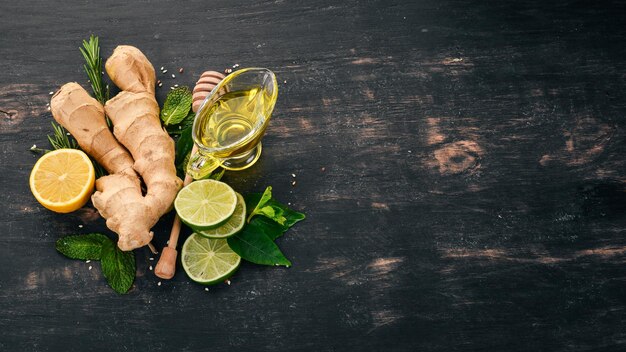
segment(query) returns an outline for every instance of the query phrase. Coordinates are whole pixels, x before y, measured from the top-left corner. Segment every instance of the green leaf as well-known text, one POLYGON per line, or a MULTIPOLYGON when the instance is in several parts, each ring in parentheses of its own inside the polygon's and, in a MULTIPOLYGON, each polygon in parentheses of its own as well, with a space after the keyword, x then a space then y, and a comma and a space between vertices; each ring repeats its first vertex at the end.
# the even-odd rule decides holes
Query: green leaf
POLYGON ((249 213, 247 220, 248 224, 249 223, 252 217, 258 214, 262 214, 260 210, 261 209, 265 206, 268 201, 272 198, 272 187, 268 186, 255 204, 251 204, 251 206, 252 207, 247 207, 247 209, 252 209, 249 213))
POLYGON ((193 100, 192 93, 188 87, 182 86, 170 91, 165 102, 160 114, 161 119, 166 126, 180 123, 188 116, 193 100))
POLYGON ((73 259, 88 260, 100 260, 103 244, 107 242, 111 242, 107 236, 99 233, 89 233, 91 234, 79 235, 71 235, 65 236, 57 240, 55 246, 57 251, 69 258, 73 259))
POLYGON ((289 228, 289 227, 280 224, 266 217, 263 216, 253 217, 250 223, 262 228, 264 232, 270 239, 274 240, 278 238, 284 234, 289 228))
POLYGON ((172 136, 179 135, 183 133, 186 129, 192 127, 195 117, 195 113, 191 110, 188 115, 181 122, 177 124, 165 126, 168 133, 172 136))
POLYGON ((292 227, 294 225, 298 222, 305 219, 306 217, 304 213, 298 212, 279 202, 272 198, 267 204, 271 206, 275 209, 281 209, 281 214, 285 219, 284 225, 288 228, 292 227))
POLYGON ((125 252, 120 250, 113 242, 109 240, 103 244, 102 250, 101 263, 102 271, 110 287, 120 294, 128 292, 134 280, 136 272, 135 261, 134 255, 132 251, 125 252))
POLYGON ((229 247, 244 259, 250 262, 263 265, 278 265, 291 266, 291 262, 283 255, 279 248, 265 232, 263 228, 255 223, 250 223, 245 226, 242 231, 227 239, 229 247))
MULTIPOLYGON (((287 206, 279 202, 272 198, 264 203, 264 206, 270 206, 273 208, 275 216, 277 214, 285 219, 283 224, 283 232, 288 229, 296 223, 304 219, 305 219, 305 214, 295 211, 291 209, 287 206)), ((260 193, 251 193, 249 194, 243 195, 246 203, 247 209, 255 209, 261 201, 264 196, 260 193)), ((252 210, 248 214, 251 219, 252 210)), ((272 220, 277 221, 273 217, 272 220)))
POLYGON ((189 127, 183 131, 177 141, 176 144, 175 162, 177 170, 181 171, 184 176, 186 167, 186 162, 191 151, 194 143, 192 137, 192 129, 193 128, 189 127))

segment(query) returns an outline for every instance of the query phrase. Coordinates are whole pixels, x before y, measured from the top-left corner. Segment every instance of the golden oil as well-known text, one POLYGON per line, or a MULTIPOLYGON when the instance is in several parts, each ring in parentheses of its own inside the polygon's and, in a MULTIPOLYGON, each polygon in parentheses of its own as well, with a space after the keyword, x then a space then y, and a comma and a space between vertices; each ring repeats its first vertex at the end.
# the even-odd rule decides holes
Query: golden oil
POLYGON ((264 93, 263 89, 257 88, 227 92, 209 106, 201 110, 200 115, 196 117, 198 125, 196 132, 197 139, 204 147, 215 151, 213 155, 219 158, 227 158, 252 149, 257 143, 259 138, 263 135, 266 120, 270 116, 265 116, 267 107, 271 102, 272 97, 264 93))

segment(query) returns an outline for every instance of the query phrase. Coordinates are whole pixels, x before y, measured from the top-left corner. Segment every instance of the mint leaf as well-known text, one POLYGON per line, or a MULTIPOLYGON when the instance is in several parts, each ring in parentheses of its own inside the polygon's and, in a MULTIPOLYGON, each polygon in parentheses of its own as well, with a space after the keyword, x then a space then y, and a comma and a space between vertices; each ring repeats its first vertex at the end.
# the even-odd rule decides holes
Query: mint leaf
POLYGON ((160 114, 161 119, 166 126, 180 123, 187 116, 193 101, 192 93, 188 87, 182 86, 170 91, 165 102, 160 114))
POLYGON ((107 236, 99 233, 89 233, 91 234, 79 235, 71 235, 65 236, 57 240, 55 246, 57 251, 69 258, 73 259, 88 260, 99 260, 101 257, 102 245, 107 242, 111 242, 107 236))
POLYGON ((195 118, 195 114, 193 111, 189 111, 189 112, 185 118, 179 123, 171 125, 168 125, 165 127, 167 132, 168 132, 171 136, 183 134, 181 133, 188 128, 193 126, 193 123, 195 118))
POLYGON ((291 262, 285 257, 278 247, 273 241, 264 231, 263 227, 254 222, 246 225, 243 230, 227 239, 229 247, 245 260, 254 263, 264 265, 278 265, 291 266, 291 262))
POLYGON ((104 243, 102 247, 101 265, 103 273, 110 287, 120 294, 126 293, 130 288, 134 280, 136 271, 134 255, 132 251, 125 252, 120 250, 113 242, 109 240, 104 243))

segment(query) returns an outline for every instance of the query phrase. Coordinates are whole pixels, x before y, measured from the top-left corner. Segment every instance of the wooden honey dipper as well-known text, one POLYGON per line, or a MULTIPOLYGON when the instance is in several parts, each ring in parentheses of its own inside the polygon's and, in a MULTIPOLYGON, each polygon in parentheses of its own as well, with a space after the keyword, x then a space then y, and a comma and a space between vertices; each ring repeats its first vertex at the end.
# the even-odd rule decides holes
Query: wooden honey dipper
MULTIPOLYGON (((176 215, 174 221, 167 246, 163 248, 161 255, 154 271, 156 276, 163 279, 170 279, 174 276, 176 268, 177 254, 176 248, 182 224, 178 215, 176 215)), ((219 72, 213 71, 206 71, 201 76, 194 87, 193 94, 193 100, 192 109, 195 113, 213 89, 225 76, 219 72)), ((186 175, 184 181, 184 187, 193 181, 192 176, 186 175)), ((197 150, 197 146, 194 144, 191 154, 194 154, 197 150)))
POLYGON ((196 112, 213 89, 225 77, 222 73, 214 71, 205 71, 200 77, 195 86, 193 90, 193 101, 192 108, 193 112, 196 112))

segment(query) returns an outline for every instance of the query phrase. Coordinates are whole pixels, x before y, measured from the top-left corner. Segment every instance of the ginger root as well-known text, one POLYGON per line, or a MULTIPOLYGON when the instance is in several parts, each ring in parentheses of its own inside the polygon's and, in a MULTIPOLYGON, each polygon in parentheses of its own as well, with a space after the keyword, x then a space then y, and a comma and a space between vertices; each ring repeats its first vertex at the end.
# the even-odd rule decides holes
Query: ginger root
POLYGON ((132 167, 134 162, 133 158, 115 138, 107 126, 103 107, 97 100, 93 98, 76 82, 64 84, 53 96, 51 100, 51 111, 56 121, 67 129, 76 139, 83 150, 90 155, 110 173, 116 173, 127 174, 131 176, 137 176, 132 167))
POLYGON ((83 149, 105 167, 111 174, 96 180, 96 191, 92 197, 93 204, 107 221, 107 226, 119 235, 118 247, 123 250, 131 250, 148 244, 154 235, 150 230, 162 215, 169 211, 182 182, 176 175, 174 163, 175 153, 174 142, 162 128, 159 119, 159 108, 154 95, 154 90, 156 78, 154 68, 140 50, 130 46, 118 46, 104 66, 112 81, 123 91, 106 103, 104 108, 75 83, 66 84, 53 98, 51 104, 54 118, 73 134, 83 149), (104 123, 104 111, 112 121, 114 129, 113 135, 105 125, 106 133, 102 128, 102 124, 93 122, 96 116, 104 123), (140 175, 147 189, 146 196, 142 195, 141 182, 136 173, 140 175), (84 121, 80 119, 90 115, 94 116, 84 121))

